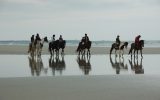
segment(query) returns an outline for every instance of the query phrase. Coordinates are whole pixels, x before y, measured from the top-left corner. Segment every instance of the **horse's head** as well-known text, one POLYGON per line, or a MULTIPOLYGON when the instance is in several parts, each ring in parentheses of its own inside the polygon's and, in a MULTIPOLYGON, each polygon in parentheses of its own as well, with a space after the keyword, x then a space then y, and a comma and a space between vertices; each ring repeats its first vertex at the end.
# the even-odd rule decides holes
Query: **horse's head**
POLYGON ((126 49, 127 49, 128 43, 129 42, 125 42, 124 44, 126 49))
POLYGON ((44 37, 44 41, 48 43, 48 41, 47 37, 44 37))
POLYGON ((140 40, 140 42, 139 42, 142 48, 143 46, 144 48, 144 40, 140 40))

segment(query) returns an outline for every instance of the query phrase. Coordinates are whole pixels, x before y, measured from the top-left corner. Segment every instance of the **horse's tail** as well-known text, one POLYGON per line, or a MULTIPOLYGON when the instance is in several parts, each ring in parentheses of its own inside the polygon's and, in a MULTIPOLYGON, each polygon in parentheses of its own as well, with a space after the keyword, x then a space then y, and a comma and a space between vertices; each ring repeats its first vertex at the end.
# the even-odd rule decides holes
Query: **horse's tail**
POLYGON ((52 43, 50 41, 48 50, 51 54, 52 47, 52 43))
POLYGON ((114 47, 112 43, 112 46, 110 50, 110 55, 111 55, 114 47))
POLYGON ((76 52, 78 52, 80 49, 81 42, 80 44, 79 42, 78 48, 77 46, 76 52))
POLYGON ((89 42, 89 48, 91 48, 91 46, 92 42, 90 40, 89 42))
POLYGON ((131 45, 131 47, 128 54, 131 54, 134 47, 133 48, 134 44, 133 42, 131 45))

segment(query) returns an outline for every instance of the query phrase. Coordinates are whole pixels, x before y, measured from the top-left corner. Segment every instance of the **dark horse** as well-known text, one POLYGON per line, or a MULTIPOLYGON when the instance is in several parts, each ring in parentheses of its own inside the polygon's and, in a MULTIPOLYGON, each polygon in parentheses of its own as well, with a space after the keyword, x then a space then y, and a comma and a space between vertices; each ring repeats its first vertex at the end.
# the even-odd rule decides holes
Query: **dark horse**
POLYGON ((136 46, 134 42, 133 44, 132 42, 131 47, 129 51, 129 55, 130 53, 132 58, 132 50, 134 50, 134 57, 135 55, 136 50, 137 52, 137 57, 138 55, 138 50, 140 50, 141 56, 142 57, 143 57, 142 54, 142 50, 144 46, 144 40, 140 40, 139 42, 139 46, 136 46))
POLYGON ((57 40, 53 42, 50 42, 49 45, 49 51, 51 55, 54 55, 54 50, 58 56, 59 54, 59 49, 63 49, 62 50, 61 54, 64 54, 64 49, 66 45, 66 41, 65 40, 61 41, 57 40))
POLYGON ((81 52, 82 55, 85 55, 85 49, 87 49, 87 55, 91 55, 90 54, 91 43, 93 42, 89 41, 86 43, 82 40, 79 44, 76 51, 79 52, 79 56, 81 52))
MULTIPOLYGON (((113 49, 115 49, 115 55, 117 50, 123 51, 122 54, 123 57, 124 51, 124 46, 127 50, 128 42, 124 42, 121 46, 118 46, 117 43, 113 43, 110 50, 110 56, 112 53, 113 49)), ((120 56, 120 53, 119 54, 120 56)))

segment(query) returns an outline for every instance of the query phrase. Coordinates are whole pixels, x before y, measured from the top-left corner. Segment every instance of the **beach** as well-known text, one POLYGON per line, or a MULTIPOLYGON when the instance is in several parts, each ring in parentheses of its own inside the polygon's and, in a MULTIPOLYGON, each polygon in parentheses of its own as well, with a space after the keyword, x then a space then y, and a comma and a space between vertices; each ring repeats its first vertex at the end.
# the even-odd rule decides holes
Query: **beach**
POLYGON ((0 99, 3 100, 56 100, 107 100, 105 99, 114 100, 159 100, 160 98, 159 94, 160 88, 160 78, 157 76, 138 75, 138 76, 123 75, 123 76, 108 75, 108 76, 75 76, 53 77, 36 77, 24 78, 4 78, 0 79, 0 99))
POLYGON ((139 54, 138 58, 133 59, 128 55, 128 51, 130 47, 125 51, 125 55, 122 57, 115 57, 113 52, 112 56, 109 55, 110 47, 91 47, 91 56, 79 57, 75 51, 77 47, 75 46, 66 46, 65 51, 65 55, 57 57, 51 57, 48 51, 47 45, 45 45, 42 52, 42 56, 40 58, 34 59, 27 53, 29 47, 25 45, 0 45, 0 100, 29 100, 67 100, 99 100, 97 99, 104 100, 108 99, 111 100, 159 100, 160 98, 159 94, 160 86, 160 69, 159 64, 160 52, 160 48, 149 47, 143 48, 143 59, 139 54))
MULTIPOLYGON (((28 54, 28 46, 24 45, 0 45, 0 54, 28 54)), ((110 47, 91 47, 91 54, 95 55, 96 54, 109 54, 110 52, 110 47)), ((144 47, 143 52, 145 54, 160 54, 160 47, 144 47)), ((65 50, 64 51, 66 55, 73 55, 78 53, 76 51, 77 47, 77 46, 66 46, 65 50)), ((44 54, 49 54, 48 47, 46 44, 43 48, 42 52, 42 56, 44 54)), ((128 49, 124 49, 124 53, 127 54, 128 54, 130 47, 126 48, 128 49)), ((114 49, 113 52, 114 54, 114 49)))

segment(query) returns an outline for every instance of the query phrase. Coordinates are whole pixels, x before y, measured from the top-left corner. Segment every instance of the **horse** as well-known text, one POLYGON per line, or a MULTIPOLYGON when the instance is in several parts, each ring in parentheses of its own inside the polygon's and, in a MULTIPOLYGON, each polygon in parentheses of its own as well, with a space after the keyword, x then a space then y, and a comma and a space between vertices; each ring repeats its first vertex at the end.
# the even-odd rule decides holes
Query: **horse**
POLYGON ((66 41, 65 40, 61 41, 57 40, 53 42, 50 42, 49 44, 49 48, 48 48, 51 55, 54 55, 54 51, 56 51, 56 55, 59 55, 59 49, 63 49, 62 50, 61 54, 64 54, 64 49, 66 45, 66 41))
POLYGON ((87 55, 90 55, 90 50, 92 42, 90 41, 86 42, 86 43, 82 41, 81 42, 80 41, 76 51, 79 52, 79 56, 81 52, 82 55, 85 55, 85 49, 87 49, 87 55))
POLYGON ((110 57, 114 48, 115 49, 115 53, 117 57, 116 51, 119 50, 119 56, 122 50, 122 57, 124 53, 124 48, 126 48, 127 50, 128 42, 124 42, 122 45, 118 46, 117 43, 113 43, 110 50, 110 57))
POLYGON ((144 40, 140 40, 139 42, 139 46, 136 46, 134 42, 133 44, 132 42, 131 47, 129 51, 129 54, 131 54, 131 59, 132 57, 132 50, 134 50, 134 56, 135 58, 135 53, 137 50, 137 57, 138 55, 138 50, 140 50, 141 56, 143 59, 142 50, 144 46, 144 40))
POLYGON ((40 41, 36 41, 35 41, 31 43, 29 48, 30 48, 28 52, 30 52, 31 57, 32 56, 37 55, 37 56, 41 56, 41 54, 44 42, 47 42, 48 44, 48 40, 47 37, 42 38, 40 41), (36 44, 34 43, 36 42, 36 44))

